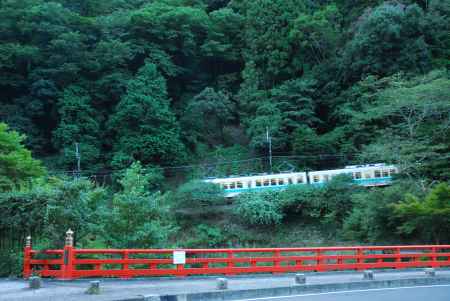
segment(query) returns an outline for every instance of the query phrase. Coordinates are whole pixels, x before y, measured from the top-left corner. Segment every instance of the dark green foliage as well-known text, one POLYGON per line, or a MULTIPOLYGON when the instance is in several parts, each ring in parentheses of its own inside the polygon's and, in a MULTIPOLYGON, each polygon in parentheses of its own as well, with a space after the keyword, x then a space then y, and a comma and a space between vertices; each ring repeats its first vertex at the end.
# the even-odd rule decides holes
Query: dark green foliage
POLYGON ((245 223, 255 225, 272 225, 281 223, 283 216, 280 204, 277 197, 278 196, 276 192, 259 192, 257 193, 244 193, 239 195, 236 200, 234 211, 237 216, 245 223))
POLYGON ((61 119, 57 128, 54 132, 54 139, 55 147, 61 150, 61 159, 64 163, 60 164, 67 167, 75 167, 75 143, 79 143, 79 152, 83 155, 82 162, 82 168, 87 166, 91 167, 95 164, 99 162, 101 142, 99 141, 100 131, 100 127, 99 122, 87 91, 77 86, 70 86, 64 90, 62 97, 58 101, 59 106, 58 111, 61 119))
POLYGON ((200 206, 205 206, 217 204, 223 202, 224 199, 223 190, 219 185, 212 183, 207 183, 202 181, 194 180, 184 184, 180 186, 174 194, 174 200, 176 204, 182 208, 197 208, 200 206))
POLYGON ((181 120, 183 128, 186 129, 186 136, 190 134, 189 140, 194 146, 199 143, 205 143, 210 146, 224 144, 225 140, 224 133, 224 127, 230 123, 234 109, 234 104, 230 101, 228 96, 221 92, 217 92, 211 88, 206 88, 193 98, 188 104, 181 120))
POLYGON ((360 190, 359 188, 351 182, 351 178, 345 175, 340 175, 335 177, 324 186, 320 187, 302 186, 297 186, 291 187, 279 193, 280 202, 284 212, 298 216, 307 220, 319 219, 322 224, 331 226, 337 229, 341 227, 344 219, 349 213, 353 206, 351 196, 360 190))
POLYGON ((393 205, 392 208, 397 216, 401 219, 401 223, 398 229, 399 232, 406 235, 417 234, 421 235, 422 239, 438 244, 443 243, 448 243, 450 235, 450 186, 446 183, 440 183, 431 190, 423 200, 421 200, 413 195, 406 195, 405 200, 393 205))
POLYGON ((418 5, 406 5, 399 3, 390 4, 390 2, 379 6, 372 10, 367 10, 360 18, 357 22, 353 37, 346 46, 344 53, 344 65, 348 67, 347 79, 351 80, 358 79, 362 76, 370 74, 382 75, 389 75, 399 71, 423 71, 430 67, 430 50, 424 38, 426 24, 424 20, 424 12, 418 5))
POLYGON ((41 238, 47 246, 62 246, 64 234, 70 227, 76 234, 75 239, 82 244, 89 240, 89 236, 98 232, 100 222, 98 209, 106 199, 106 195, 103 189, 94 187, 92 183, 86 180, 65 180, 54 179, 46 183, 42 181, 38 182, 29 190, 6 193, 0 195, 1 217, 0 227, 6 238, 10 236, 14 231, 18 240, 22 243, 25 236, 32 235, 37 243, 41 238))
POLYGON ((171 111, 164 78, 158 72, 155 65, 149 63, 140 69, 136 77, 128 82, 127 89, 127 93, 116 107, 115 112, 111 119, 110 124, 111 129, 116 133, 117 140, 117 144, 114 148, 113 165, 120 167, 126 166, 135 160, 139 160, 147 164, 153 162, 161 164, 168 163, 172 164, 183 161, 185 156, 184 147, 180 140, 179 127, 174 115, 171 111))
POLYGON ((395 235, 396 230, 395 228, 398 222, 393 213, 392 205, 399 202, 407 191, 417 193, 419 193, 413 183, 406 182, 382 189, 372 189, 369 191, 362 191, 352 195, 351 199, 353 203, 353 208, 350 213, 344 220, 343 231, 343 235, 349 239, 357 241, 366 241, 370 243, 385 242, 389 242, 386 240, 398 241, 399 237, 395 235))
POLYGON ((7 125, 3 123, 0 123, 0 192, 10 190, 30 183, 32 179, 43 175, 45 171, 40 162, 32 158, 31 152, 24 147, 22 143, 25 137, 14 131, 9 130, 7 125))
POLYGON ((148 192, 148 186, 151 185, 150 181, 154 176, 145 172, 139 163, 134 163, 125 173, 119 182, 121 186, 121 191, 115 194, 110 205, 102 208, 102 239, 108 245, 118 248, 146 248, 160 246, 166 244, 168 238, 176 229, 171 222, 168 213, 167 198, 159 192, 148 192))

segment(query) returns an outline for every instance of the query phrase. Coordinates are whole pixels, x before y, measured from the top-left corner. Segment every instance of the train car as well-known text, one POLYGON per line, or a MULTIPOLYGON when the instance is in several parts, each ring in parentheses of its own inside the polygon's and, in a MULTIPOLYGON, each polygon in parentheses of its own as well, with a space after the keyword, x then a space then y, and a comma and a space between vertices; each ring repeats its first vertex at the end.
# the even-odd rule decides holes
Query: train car
POLYGON ((310 185, 318 186, 323 185, 334 177, 341 174, 347 174, 351 176, 354 183, 365 187, 382 186, 390 185, 392 180, 392 176, 398 172, 398 169, 393 165, 385 165, 383 162, 378 164, 359 165, 347 166, 343 169, 317 171, 313 171, 308 173, 310 185))
POLYGON ((224 189, 226 198, 231 198, 243 192, 259 191, 264 190, 281 190, 285 188, 289 185, 307 185, 308 181, 306 172, 299 172, 297 173, 265 174, 250 176, 233 176, 226 178, 220 178, 204 180, 207 182, 218 184, 224 189))
POLYGON ((324 185, 334 177, 343 174, 347 174, 351 176, 354 183, 366 187, 383 186, 390 185, 392 181, 392 176, 398 172, 397 166, 391 165, 387 165, 383 163, 373 164, 347 166, 342 169, 304 172, 272 174, 263 174, 251 176, 231 176, 227 178, 217 178, 204 180, 219 185, 224 189, 226 198, 231 198, 243 192, 248 192, 266 190, 280 190, 284 189, 290 185, 305 185, 320 186, 324 185))

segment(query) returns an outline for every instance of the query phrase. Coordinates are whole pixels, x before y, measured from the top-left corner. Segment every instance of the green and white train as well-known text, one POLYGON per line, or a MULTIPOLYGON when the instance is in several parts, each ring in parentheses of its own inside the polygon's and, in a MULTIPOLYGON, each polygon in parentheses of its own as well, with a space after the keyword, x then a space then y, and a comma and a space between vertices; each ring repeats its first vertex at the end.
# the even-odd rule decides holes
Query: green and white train
POLYGON ((398 172, 397 166, 391 165, 387 165, 383 163, 373 164, 347 166, 342 169, 303 172, 296 172, 273 174, 263 174, 248 176, 232 176, 225 178, 217 178, 204 180, 207 182, 218 184, 225 190, 225 196, 231 198, 243 192, 270 190, 281 190, 291 185, 306 185, 319 186, 324 185, 334 177, 343 174, 347 174, 351 176, 354 183, 365 187, 382 186, 390 185, 392 181, 392 176, 398 172))

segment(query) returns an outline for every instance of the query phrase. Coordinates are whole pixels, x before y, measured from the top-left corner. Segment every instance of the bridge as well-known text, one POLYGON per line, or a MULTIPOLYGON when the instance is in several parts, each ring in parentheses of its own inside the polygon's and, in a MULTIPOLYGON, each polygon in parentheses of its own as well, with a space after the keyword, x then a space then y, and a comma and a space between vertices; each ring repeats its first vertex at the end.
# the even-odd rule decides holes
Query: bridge
POLYGON ((0 282, 0 290, 7 292, 0 295, 0 300, 34 300, 39 301, 60 299, 69 300, 83 297, 82 300, 211 300, 304 300, 308 297, 312 300, 334 300, 354 294, 355 301, 362 296, 382 294, 393 297, 427 294, 450 296, 450 245, 374 246, 319 247, 309 248, 251 248, 217 249, 77 249, 73 243, 73 231, 66 232, 66 241, 63 249, 51 250, 34 250, 29 236, 24 250, 23 277, 34 281, 37 275, 44 278, 42 288, 38 290, 23 290, 29 284, 24 280, 0 282), (85 295, 89 285, 100 286, 97 290, 99 295, 85 295))

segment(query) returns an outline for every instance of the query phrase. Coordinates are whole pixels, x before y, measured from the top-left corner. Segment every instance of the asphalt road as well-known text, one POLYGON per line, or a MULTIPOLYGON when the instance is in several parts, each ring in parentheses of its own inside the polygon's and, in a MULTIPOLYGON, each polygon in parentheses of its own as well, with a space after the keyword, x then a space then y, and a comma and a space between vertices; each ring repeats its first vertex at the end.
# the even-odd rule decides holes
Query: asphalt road
POLYGON ((362 290, 319 293, 314 293, 301 295, 281 297, 253 298, 255 299, 243 299, 238 301, 306 301, 304 300, 313 301, 389 301, 450 301, 450 285, 434 285, 432 286, 404 287, 396 288, 386 288, 362 290))

